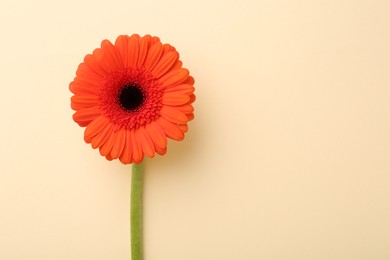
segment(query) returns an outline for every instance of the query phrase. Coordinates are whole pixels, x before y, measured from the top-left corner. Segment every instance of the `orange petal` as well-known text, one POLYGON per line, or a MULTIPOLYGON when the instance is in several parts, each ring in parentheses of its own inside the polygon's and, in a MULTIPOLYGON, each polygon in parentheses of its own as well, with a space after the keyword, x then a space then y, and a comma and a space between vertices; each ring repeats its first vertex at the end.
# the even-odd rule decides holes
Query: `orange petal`
MULTIPOLYGON (((85 56, 84 61, 91 70, 96 74, 101 75, 99 76, 104 77, 107 75, 107 71, 106 71, 101 67, 97 61, 96 56, 92 54, 89 54, 85 56)), ((94 53, 97 53, 95 50, 94 53)))
POLYGON ((113 146, 110 154, 113 159, 115 159, 119 157, 122 153, 123 152, 126 141, 126 130, 124 129, 120 129, 114 134, 116 135, 115 140, 115 142, 113 146))
POLYGON ((103 81, 90 79, 89 78, 79 77, 75 77, 72 83, 71 82, 71 87, 73 87, 74 91, 70 90, 74 93, 77 94, 87 94, 96 95, 99 93, 99 89, 103 81))
POLYGON ((179 124, 179 129, 184 133, 186 133, 188 130, 188 125, 186 124, 181 124, 180 126, 179 124))
POLYGON ((179 56, 178 52, 174 51, 172 51, 162 56, 161 60, 159 61, 155 67, 152 72, 156 78, 159 78, 169 70, 177 60, 178 60, 179 56))
POLYGON ((184 135, 182 131, 179 128, 177 124, 174 124, 166 120, 165 118, 161 117, 160 118, 156 120, 157 124, 161 127, 167 136, 168 137, 175 140, 179 140, 179 141, 184 139, 184 135))
POLYGON ((76 95, 98 95, 98 91, 99 91, 97 87, 92 87, 87 85, 83 85, 79 84, 74 81, 72 81, 69 85, 69 90, 76 95))
POLYGON ((71 97, 71 108, 74 110, 78 110, 91 107, 98 106, 99 99, 98 96, 90 95, 76 95, 71 97))
POLYGON ((79 65, 77 69, 76 74, 76 75, 80 77, 88 78, 93 79, 96 81, 101 81, 104 77, 105 76, 101 74, 96 72, 97 71, 92 69, 84 62, 80 64, 79 65))
POLYGON ((179 85, 173 85, 166 88, 165 87, 165 92, 179 92, 184 93, 191 94, 193 93, 195 89, 194 89, 193 85, 187 84, 181 84, 179 85))
POLYGON ((137 61, 137 67, 141 68, 143 66, 150 44, 151 40, 151 36, 150 35, 146 35, 140 39, 138 60, 137 61))
POLYGON ((86 128, 84 132, 84 138, 87 143, 90 143, 92 138, 102 131, 104 131, 103 130, 107 124, 107 119, 103 116, 99 116, 90 123, 86 128))
POLYGON ((97 107, 90 107, 92 108, 88 108, 76 111, 73 115, 73 117, 74 121, 78 123, 81 126, 86 126, 91 122, 97 117, 101 115, 101 112, 99 108, 97 107))
POLYGON ((193 77, 191 76, 189 76, 185 82, 182 83, 185 84, 194 85, 195 81, 193 77))
POLYGON ((194 115, 192 112, 191 114, 187 114, 187 117, 189 121, 193 120, 194 119, 194 115))
POLYGON ((136 135, 135 131, 131 131, 132 139, 133 143, 132 141, 133 156, 132 154, 133 162, 139 164, 143 159, 142 147, 139 139, 138 135, 136 135))
POLYGON ((189 72, 187 69, 181 68, 182 69, 173 70, 169 72, 160 78, 159 80, 163 88, 164 88, 168 87, 172 85, 177 85, 182 83, 187 80, 188 76, 189 76, 189 72))
POLYGON ((128 164, 132 162, 132 138, 131 133, 128 129, 126 132, 126 141, 124 149, 122 154, 119 158, 122 163, 124 164, 128 164))
POLYGON ((128 44, 129 36, 125 35, 122 35, 118 36, 115 42, 115 46, 119 53, 121 57, 124 67, 127 67, 128 65, 128 44))
POLYGON ((144 67, 148 69, 146 70, 152 71, 153 69, 159 61, 161 57, 162 53, 162 47, 161 43, 156 43, 150 47, 148 51, 147 56, 144 63, 144 67))
MULTIPOLYGON (((102 131, 101 131, 95 136, 91 138, 91 146, 95 149, 102 146, 109 138, 113 133, 113 128, 111 124, 107 122, 108 123, 104 126, 102 131)), ((87 138, 89 137, 85 137, 86 142, 87 140, 87 138)))
POLYGON ((159 43, 161 44, 161 42, 159 38, 160 37, 154 36, 153 36, 151 40, 151 42, 152 44, 159 43))
POLYGON ((141 144, 144 154, 151 158, 153 158, 155 153, 155 149, 154 144, 151 138, 148 133, 145 129, 146 128, 142 127, 138 129, 137 134, 141 144))
POLYGON ((103 60, 104 54, 104 53, 101 48, 97 48, 93 51, 92 55, 93 55, 95 59, 97 64, 106 72, 108 71, 103 67, 102 67, 100 62, 103 60))
POLYGON ((185 114, 179 110, 173 107, 167 106, 163 106, 160 111, 160 112, 162 116, 163 117, 171 122, 176 123, 187 123, 188 120, 185 114))
POLYGON ((187 104, 185 105, 176 107, 177 109, 186 114, 188 114, 193 113, 194 109, 192 105, 187 104))
POLYGON ((133 34, 130 38, 128 44, 128 67, 133 68, 134 68, 137 66, 137 62, 139 58, 140 46, 140 36, 136 34, 133 34))
POLYGON ((161 150, 167 146, 167 138, 163 130, 156 122, 152 121, 151 123, 145 126, 148 133, 151 138, 152 139, 156 149, 157 152, 158 148, 161 150))
POLYGON ((74 78, 74 83, 78 89, 91 92, 92 93, 98 93, 99 89, 99 88, 101 85, 101 81, 96 79, 97 78, 89 78, 78 76, 74 78))
POLYGON ((178 69, 182 68, 183 63, 179 60, 178 59, 170 69, 169 71, 177 70, 178 69))
POLYGON ((193 93, 191 96, 190 94, 190 99, 189 103, 191 103, 195 102, 196 98, 196 97, 193 93))
POLYGON ((103 51, 103 55, 102 59, 99 63, 107 72, 115 71, 119 70, 123 68, 123 63, 120 55, 119 52, 111 42, 107 40, 103 40, 101 44, 101 50, 103 51))
POLYGON ((177 52, 175 48, 169 44, 163 44, 163 55, 164 55, 170 52, 177 52))
POLYGON ((185 104, 190 100, 190 97, 186 94, 181 93, 177 93, 173 92, 175 93, 165 93, 162 98, 162 102, 164 105, 168 105, 177 106, 185 104))
POLYGON ((167 151, 167 147, 161 148, 160 147, 156 147, 156 152, 161 155, 167 154, 166 153, 167 151))
POLYGON ((99 150, 101 155, 106 157, 108 160, 107 156, 109 156, 111 159, 112 161, 112 158, 110 154, 115 142, 115 139, 116 135, 114 134, 114 130, 116 129, 111 129, 111 133, 106 141, 100 146, 99 150))

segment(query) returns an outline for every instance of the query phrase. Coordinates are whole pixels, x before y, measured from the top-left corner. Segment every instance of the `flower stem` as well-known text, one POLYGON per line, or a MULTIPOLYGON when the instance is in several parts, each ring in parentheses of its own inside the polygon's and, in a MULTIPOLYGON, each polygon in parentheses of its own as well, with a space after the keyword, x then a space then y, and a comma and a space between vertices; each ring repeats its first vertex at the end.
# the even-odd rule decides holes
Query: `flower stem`
POLYGON ((143 164, 137 164, 133 163, 132 167, 131 190, 130 220, 131 238, 131 260, 143 260, 143 251, 142 220, 142 186, 143 164))

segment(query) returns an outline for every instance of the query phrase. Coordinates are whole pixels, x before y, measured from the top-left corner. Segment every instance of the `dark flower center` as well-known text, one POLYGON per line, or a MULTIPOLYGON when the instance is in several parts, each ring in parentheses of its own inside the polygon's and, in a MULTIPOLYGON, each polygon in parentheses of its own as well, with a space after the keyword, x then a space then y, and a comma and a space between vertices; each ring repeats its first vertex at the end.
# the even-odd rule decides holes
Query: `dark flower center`
POLYGON ((144 100, 144 96, 140 86, 139 85, 134 83, 129 83, 131 84, 126 84, 120 91, 118 97, 118 101, 121 106, 126 110, 131 111, 135 110, 142 105, 144 100))

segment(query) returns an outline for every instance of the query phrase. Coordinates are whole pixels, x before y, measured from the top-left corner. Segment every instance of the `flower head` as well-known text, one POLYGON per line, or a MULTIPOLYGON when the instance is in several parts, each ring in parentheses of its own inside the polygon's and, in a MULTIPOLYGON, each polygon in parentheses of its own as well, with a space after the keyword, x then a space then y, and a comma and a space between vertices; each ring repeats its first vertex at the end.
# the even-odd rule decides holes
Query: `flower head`
POLYGON ((117 38, 114 44, 107 40, 102 41, 100 48, 95 49, 92 54, 86 55, 83 62, 78 67, 75 79, 69 84, 70 91, 74 94, 71 98, 71 107, 75 111, 73 118, 80 126, 85 127, 84 140, 91 144, 94 149, 99 148, 101 154, 109 160, 118 159, 125 164, 141 162, 145 156, 154 157, 155 153, 162 155, 166 153, 167 147, 167 137, 176 140, 182 140, 188 129, 187 123, 194 118, 192 104, 195 100, 194 89, 194 79, 189 75, 189 71, 182 67, 182 63, 179 59, 179 53, 170 44, 162 44, 159 38, 148 35, 141 37, 136 34, 130 36, 122 35, 117 38))

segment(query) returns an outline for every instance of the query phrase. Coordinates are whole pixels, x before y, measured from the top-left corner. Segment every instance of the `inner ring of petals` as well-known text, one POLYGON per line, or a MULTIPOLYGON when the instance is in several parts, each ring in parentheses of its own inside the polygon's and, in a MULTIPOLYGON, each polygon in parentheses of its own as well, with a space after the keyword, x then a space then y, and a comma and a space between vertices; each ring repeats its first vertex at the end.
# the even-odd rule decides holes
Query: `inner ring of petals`
POLYGON ((163 91, 159 82, 149 73, 143 69, 131 69, 128 68, 113 72, 105 77, 99 89, 99 104, 103 115, 104 115, 114 124, 127 129, 136 129, 153 121, 160 117, 160 111, 162 107, 162 101, 163 91))

